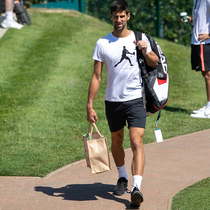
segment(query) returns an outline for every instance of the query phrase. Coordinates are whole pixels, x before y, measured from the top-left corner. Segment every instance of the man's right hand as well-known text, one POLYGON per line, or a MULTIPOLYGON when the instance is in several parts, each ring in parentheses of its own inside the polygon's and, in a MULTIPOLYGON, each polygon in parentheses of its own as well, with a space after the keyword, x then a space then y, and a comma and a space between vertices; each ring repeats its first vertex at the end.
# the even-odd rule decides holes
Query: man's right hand
POLYGON ((87 121, 90 123, 94 123, 98 121, 98 118, 94 109, 92 108, 88 108, 87 111, 87 121))
POLYGON ((189 16, 187 16, 187 22, 184 22, 182 18, 180 18, 181 22, 186 23, 192 22, 192 18, 189 16))

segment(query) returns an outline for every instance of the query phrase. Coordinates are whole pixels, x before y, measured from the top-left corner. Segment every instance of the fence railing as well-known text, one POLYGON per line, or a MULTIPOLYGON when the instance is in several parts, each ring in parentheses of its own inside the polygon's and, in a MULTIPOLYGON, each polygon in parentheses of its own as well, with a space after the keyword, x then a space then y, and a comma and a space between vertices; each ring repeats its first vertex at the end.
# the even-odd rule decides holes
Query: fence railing
POLYGON ((37 8, 48 8, 46 9, 54 8, 67 9, 81 11, 79 12, 85 13, 85 0, 28 0, 32 3, 32 7, 37 8))

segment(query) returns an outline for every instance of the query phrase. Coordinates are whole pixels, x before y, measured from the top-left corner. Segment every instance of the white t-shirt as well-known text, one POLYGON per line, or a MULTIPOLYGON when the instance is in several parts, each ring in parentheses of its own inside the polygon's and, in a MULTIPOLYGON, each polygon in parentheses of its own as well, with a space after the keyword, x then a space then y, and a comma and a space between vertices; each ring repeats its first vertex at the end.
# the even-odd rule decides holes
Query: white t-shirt
POLYGON ((191 44, 197 45, 201 44, 205 44, 210 43, 210 39, 203 41, 205 42, 200 43, 200 41, 198 41, 198 35, 201 33, 209 34, 210 32, 210 0, 200 0, 194 0, 193 17, 194 21, 193 19, 194 26, 192 31, 191 44), (196 1, 197 1, 197 5, 196 2, 196 1))
MULTIPOLYGON (((129 101, 130 100, 142 97, 141 80, 141 71, 138 65, 136 51, 136 45, 134 42, 135 36, 132 30, 131 33, 128 37, 120 38, 116 37, 111 33, 104 37, 99 39, 96 44, 92 58, 97 61, 104 62, 106 67, 107 73, 107 85, 105 97, 105 100, 115 102, 129 101)), ((144 34, 143 34, 141 39, 147 42, 147 52, 150 53, 151 49, 150 43, 144 34)))

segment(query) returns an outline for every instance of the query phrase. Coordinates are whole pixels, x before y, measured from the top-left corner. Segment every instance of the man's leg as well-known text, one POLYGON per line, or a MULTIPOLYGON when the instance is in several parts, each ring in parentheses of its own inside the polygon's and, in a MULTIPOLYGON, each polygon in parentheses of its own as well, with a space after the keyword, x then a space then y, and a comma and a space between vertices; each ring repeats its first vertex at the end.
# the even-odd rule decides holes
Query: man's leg
POLYGON ((210 116, 210 71, 202 71, 201 73, 203 76, 205 80, 206 86, 207 102, 206 106, 203 106, 205 107, 195 111, 193 112, 195 113, 191 114, 191 117, 200 118, 208 118, 209 120, 210 116))
POLYGON ((202 74, 205 79, 206 86, 207 100, 209 103, 210 101, 210 71, 202 71, 202 74))
POLYGON ((125 170, 125 153, 123 147, 124 132, 124 128, 123 128, 118 131, 114 132, 111 132, 112 143, 111 150, 112 148, 112 153, 118 172, 119 178, 117 184, 117 185, 114 190, 114 194, 117 195, 123 195, 126 193, 127 187, 127 174, 125 170))
POLYGON ((8 11, 13 11, 14 4, 14 0, 5 0, 5 10, 8 11))
POLYGON ((133 157, 131 165, 131 167, 133 178, 133 187, 131 191, 131 206, 138 207, 141 205, 139 204, 143 202, 143 196, 140 191, 141 187, 142 177, 143 179, 143 174, 145 163, 145 157, 143 147, 143 142, 144 128, 131 127, 129 128, 130 132, 130 136, 131 148, 133 153, 133 157))
POLYGON ((13 18, 13 12, 14 4, 14 0, 5 0, 5 11, 6 17, 4 21, 1 23, 3 24, 1 24, 3 28, 13 28, 20 29, 24 26, 16 22, 13 18))
POLYGON ((124 128, 123 128, 120 130, 115 132, 111 132, 112 143, 111 150, 112 148, 112 153, 116 166, 119 167, 123 166, 125 162, 124 159, 125 159, 125 155, 123 147, 124 132, 124 128))
POLYGON ((145 163, 145 157, 143 147, 143 142, 144 128, 130 127, 130 135, 131 147, 133 154, 133 158, 131 167, 132 171, 132 175, 138 175, 143 176, 144 167, 145 163))

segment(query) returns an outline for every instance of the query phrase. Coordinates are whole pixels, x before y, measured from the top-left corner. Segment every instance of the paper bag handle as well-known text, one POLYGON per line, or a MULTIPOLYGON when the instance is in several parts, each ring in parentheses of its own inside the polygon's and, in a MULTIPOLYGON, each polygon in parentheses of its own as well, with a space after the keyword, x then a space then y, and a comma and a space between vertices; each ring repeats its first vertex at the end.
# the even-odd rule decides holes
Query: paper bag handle
POLYGON ((98 129, 95 123, 92 123, 91 131, 90 132, 90 127, 91 123, 90 122, 88 132, 90 136, 90 138, 92 138, 93 128, 94 127, 97 132, 98 133, 100 137, 104 137, 103 136, 98 129))

